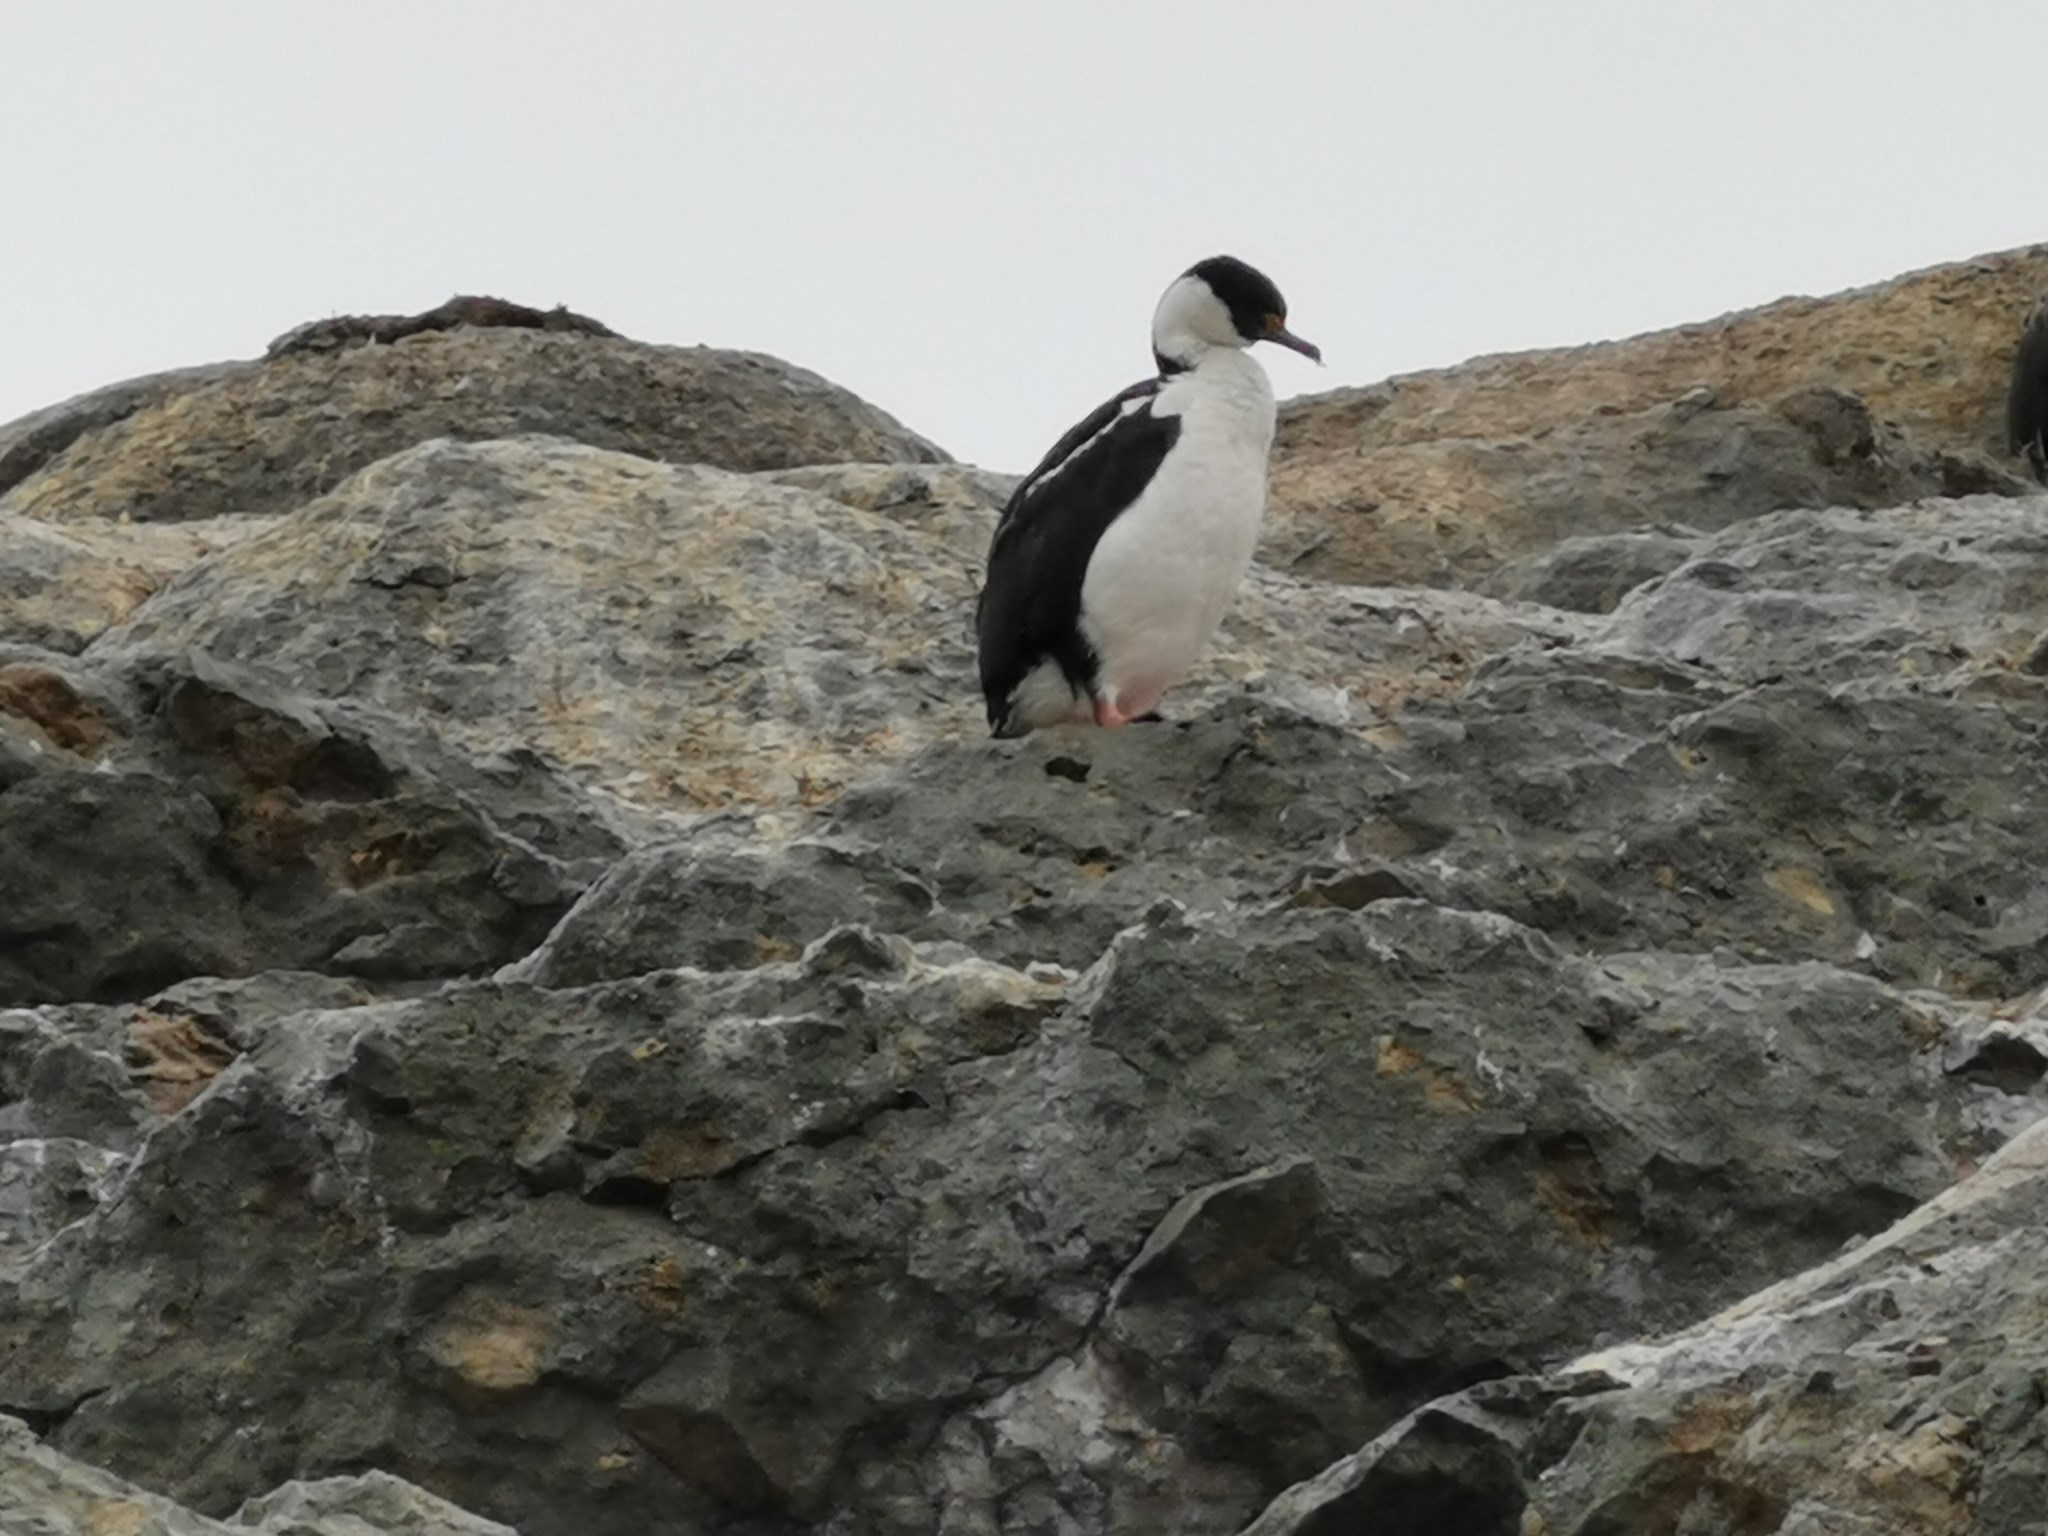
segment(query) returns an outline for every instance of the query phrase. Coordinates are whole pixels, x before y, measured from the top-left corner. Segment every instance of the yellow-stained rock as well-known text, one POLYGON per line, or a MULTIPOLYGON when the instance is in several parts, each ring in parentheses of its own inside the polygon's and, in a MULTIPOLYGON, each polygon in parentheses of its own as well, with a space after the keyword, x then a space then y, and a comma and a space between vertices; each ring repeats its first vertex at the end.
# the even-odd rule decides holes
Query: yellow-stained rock
POLYGON ((2004 454, 2002 401, 2025 317, 2048 286, 2048 244, 1958 262, 1824 298, 1796 297, 1705 322, 1595 345, 1496 356, 1288 402, 1278 432, 1266 558, 1304 574, 1340 581, 1461 585, 1562 537, 1677 521, 1711 529, 1736 518, 1796 505, 1892 505, 1919 495, 2000 488, 2003 471, 2021 468, 2004 454), (1876 433, 1834 394, 1856 395, 1874 417, 1903 431, 1908 445, 1876 433))

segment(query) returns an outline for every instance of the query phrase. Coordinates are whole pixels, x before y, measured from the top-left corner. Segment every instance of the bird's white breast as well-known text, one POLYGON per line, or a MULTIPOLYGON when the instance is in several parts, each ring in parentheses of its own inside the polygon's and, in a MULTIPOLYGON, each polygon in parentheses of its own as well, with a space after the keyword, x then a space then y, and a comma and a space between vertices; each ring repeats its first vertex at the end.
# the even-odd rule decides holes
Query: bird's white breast
POLYGON ((1222 618, 1251 560, 1262 520, 1276 411, 1272 389, 1262 367, 1243 350, 1213 352, 1196 368, 1172 378, 1154 399, 1154 414, 1180 416, 1181 432, 1145 491, 1103 532, 1082 583, 1082 626, 1101 661, 1101 692, 1144 709, 1192 666, 1222 618))

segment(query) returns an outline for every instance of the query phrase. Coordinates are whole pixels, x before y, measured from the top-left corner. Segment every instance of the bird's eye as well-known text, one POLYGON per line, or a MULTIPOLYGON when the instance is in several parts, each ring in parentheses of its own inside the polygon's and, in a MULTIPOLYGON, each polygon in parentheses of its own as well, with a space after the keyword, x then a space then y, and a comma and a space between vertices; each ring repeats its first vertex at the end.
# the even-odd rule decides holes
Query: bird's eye
POLYGON ((1271 313, 1266 316, 1265 329, 1267 334, 1274 334, 1285 329, 1285 315, 1278 313, 1271 313))

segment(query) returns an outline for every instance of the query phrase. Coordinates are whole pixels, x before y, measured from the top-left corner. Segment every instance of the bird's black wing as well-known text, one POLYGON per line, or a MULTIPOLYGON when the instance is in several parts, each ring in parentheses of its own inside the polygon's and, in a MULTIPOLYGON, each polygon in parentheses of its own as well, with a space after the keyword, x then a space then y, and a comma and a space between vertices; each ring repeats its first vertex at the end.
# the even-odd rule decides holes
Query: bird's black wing
POLYGON ((985 581, 977 605, 980 675, 992 726, 1001 728, 1013 689, 1048 655, 1057 661, 1069 679, 1081 685, 1091 680, 1096 664, 1078 633, 1081 588, 1091 556, 1104 531, 1141 493, 1180 434, 1179 416, 1154 414, 1154 400, 1166 380, 1151 379, 1122 391, 1065 434, 1012 493, 992 538, 985 581))
POLYGON ((2037 478, 2048 480, 2048 299, 2035 309, 2019 343, 2007 400, 2008 450, 2026 456, 2037 478))

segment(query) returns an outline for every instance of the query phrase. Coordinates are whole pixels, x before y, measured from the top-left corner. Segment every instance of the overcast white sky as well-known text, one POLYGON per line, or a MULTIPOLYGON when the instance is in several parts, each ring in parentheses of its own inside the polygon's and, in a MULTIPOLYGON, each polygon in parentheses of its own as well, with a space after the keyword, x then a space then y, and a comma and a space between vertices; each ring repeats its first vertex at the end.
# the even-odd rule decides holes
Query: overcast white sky
POLYGON ((321 314, 424 309, 459 290, 579 309, 638 339, 757 348, 825 372, 970 461, 1021 470, 1075 417, 1149 369, 1146 326, 1158 290, 1196 258, 1230 251, 1268 270, 1329 367, 1264 348, 1282 397, 1501 351, 1614 337, 2048 237, 2040 167, 2043 0, 1615 0, 1377 3, 1193 0, 582 0, 578 3, 259 0, 0 0, 0 420, 127 375, 258 352, 274 334, 321 314))

